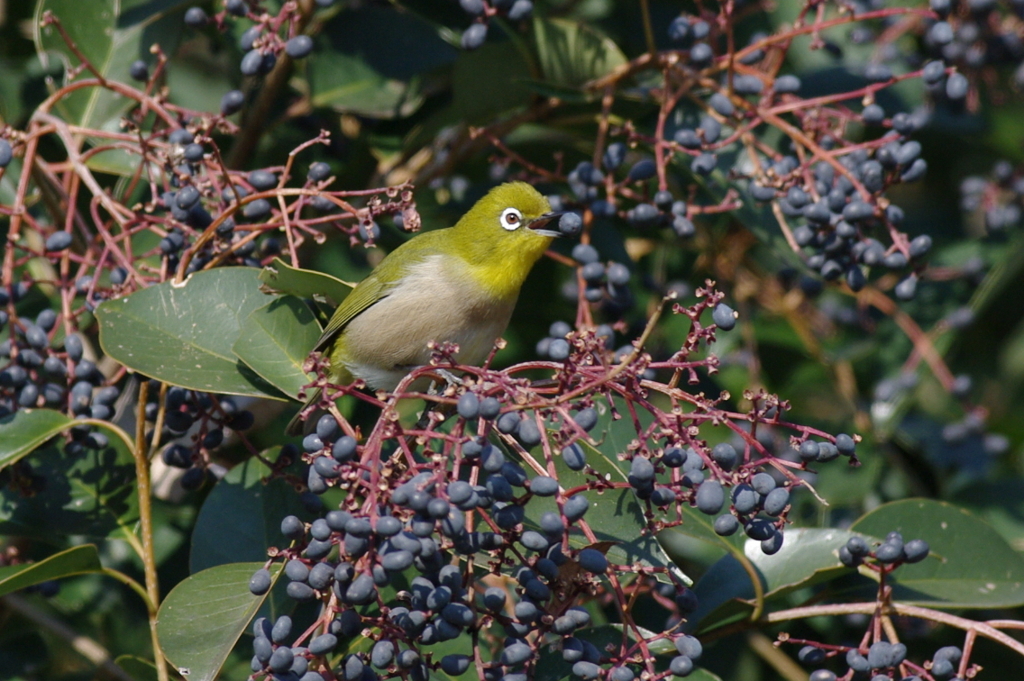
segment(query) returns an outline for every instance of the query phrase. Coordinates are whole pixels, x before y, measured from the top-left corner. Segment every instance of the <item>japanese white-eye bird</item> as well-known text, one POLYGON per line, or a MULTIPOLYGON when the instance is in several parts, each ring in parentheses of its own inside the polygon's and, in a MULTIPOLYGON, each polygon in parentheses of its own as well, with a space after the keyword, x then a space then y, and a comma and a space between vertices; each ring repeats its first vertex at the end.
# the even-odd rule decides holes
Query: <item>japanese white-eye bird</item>
MULTIPOLYGON (((498 186, 478 201, 453 227, 420 233, 387 255, 368 276, 353 289, 335 311, 312 352, 322 352, 329 363, 329 381, 341 385, 361 378, 372 390, 393 390, 412 369, 430 363, 429 342, 453 342, 460 348, 455 358, 464 365, 482 364, 506 328, 527 275, 559 232, 547 227, 563 214, 553 213, 547 199, 526 182, 512 182, 498 186)), ((302 430, 298 414, 287 428, 292 434, 302 430)), ((308 398, 307 405, 320 400, 319 390, 308 398)))

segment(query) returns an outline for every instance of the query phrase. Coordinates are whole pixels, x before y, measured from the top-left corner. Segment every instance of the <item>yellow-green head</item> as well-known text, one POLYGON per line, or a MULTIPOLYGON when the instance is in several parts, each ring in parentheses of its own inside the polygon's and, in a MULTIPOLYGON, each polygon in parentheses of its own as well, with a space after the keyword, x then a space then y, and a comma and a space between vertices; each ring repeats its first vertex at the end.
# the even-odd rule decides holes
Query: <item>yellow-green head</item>
POLYGON ((516 295, 532 267, 559 233, 548 228, 550 222, 557 219, 547 199, 531 186, 523 182, 511 182, 496 187, 483 197, 462 217, 451 231, 450 237, 453 249, 470 264, 479 284, 498 298, 516 295))

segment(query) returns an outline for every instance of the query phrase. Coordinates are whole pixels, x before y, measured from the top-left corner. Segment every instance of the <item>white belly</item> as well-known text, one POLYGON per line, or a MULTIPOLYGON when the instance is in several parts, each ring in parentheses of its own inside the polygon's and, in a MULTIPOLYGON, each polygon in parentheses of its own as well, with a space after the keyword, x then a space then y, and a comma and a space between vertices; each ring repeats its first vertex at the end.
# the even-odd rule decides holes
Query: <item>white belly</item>
POLYGON ((460 348, 457 358, 461 363, 475 365, 483 362, 506 328, 516 300, 494 302, 478 294, 464 273, 448 271, 441 267, 440 256, 435 256, 415 266, 390 294, 354 318, 345 328, 346 366, 353 376, 363 379, 373 389, 393 389, 411 368, 429 363, 430 351, 427 346, 431 341, 456 343, 460 348))

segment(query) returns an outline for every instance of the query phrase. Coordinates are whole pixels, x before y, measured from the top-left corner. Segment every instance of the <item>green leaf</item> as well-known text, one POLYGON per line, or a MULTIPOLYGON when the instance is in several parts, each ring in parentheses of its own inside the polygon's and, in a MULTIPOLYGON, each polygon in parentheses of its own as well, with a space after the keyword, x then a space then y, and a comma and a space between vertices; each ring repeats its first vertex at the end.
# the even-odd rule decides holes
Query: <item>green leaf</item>
POLYGON ((261 288, 268 293, 290 294, 302 298, 309 298, 319 302, 326 302, 336 306, 344 300, 355 284, 343 281, 325 273, 293 267, 278 257, 270 265, 262 269, 258 279, 265 285, 261 288))
MULTIPOLYGON (((185 109, 208 112, 216 112, 220 110, 220 101, 225 92, 237 88, 239 75, 237 67, 221 50, 190 50, 186 53, 183 49, 177 57, 170 62, 165 73, 170 102, 185 109)), ((249 27, 246 22, 237 22, 236 26, 249 27)), ((226 35, 219 38, 226 42, 232 42, 226 35)))
MULTIPOLYGON (((785 530, 783 546, 775 555, 765 555, 759 542, 751 540, 743 541, 743 554, 756 571, 763 587, 766 602, 789 593, 794 590, 830 579, 850 570, 839 562, 837 551, 856 533, 832 529, 792 528, 785 530)), ((750 576, 736 556, 730 553, 713 564, 693 588, 700 604, 688 621, 688 630, 705 629, 730 621, 738 612, 749 613, 754 603, 735 604, 736 600, 750 601, 755 595, 750 576)))
MULTIPOLYGON (((157 629, 161 648, 168 659, 190 681, 212 681, 217 675, 234 646, 267 596, 255 596, 249 591, 248 583, 254 572, 264 566, 263 562, 222 564, 192 575, 181 582, 167 595, 158 612, 157 629)), ((270 568, 274 581, 279 576, 281 569, 279 565, 270 568)))
POLYGON ((158 681, 159 678, 156 667, 153 662, 133 655, 120 655, 113 662, 130 675, 136 681, 158 681))
POLYGON ((100 449, 77 448, 63 453, 53 442, 38 450, 31 458, 32 475, 46 481, 39 492, 27 497, 12 487, 0 488, 0 535, 30 536, 43 540, 53 536, 83 535, 93 537, 123 536, 132 532, 138 519, 135 465, 131 453, 119 438, 110 437, 110 446, 100 449))
MULTIPOLYGON (((91 171, 119 176, 123 178, 130 177, 138 171, 141 160, 139 156, 121 147, 112 149, 107 149, 92 155, 88 158, 87 164, 91 171)), ((148 173, 152 176, 159 176, 162 170, 158 164, 149 163, 143 173, 148 173)))
POLYGON ((703 668, 696 668, 687 678, 691 681, 721 681, 721 677, 703 668))
POLYGON ((358 114, 373 118, 395 118, 408 116, 419 108, 429 90, 427 73, 454 62, 458 52, 442 40, 431 26, 414 15, 391 7, 365 6, 358 9, 341 11, 331 19, 320 34, 317 58, 307 64, 311 97, 315 106, 328 106, 337 111, 358 114))
MULTIPOLYGON (((129 73, 130 64, 139 58, 151 63, 155 60, 148 48, 158 42, 166 54, 174 53, 183 28, 180 11, 194 3, 189 0, 91 0, 86 11, 79 0, 39 0, 36 4, 34 41, 44 65, 49 56, 65 62, 65 73, 78 66, 78 59, 68 47, 54 26, 40 26, 44 12, 49 11, 61 21, 61 25, 78 48, 103 77, 123 83, 132 83, 129 73)), ((121 115, 135 104, 134 100, 101 87, 82 88, 61 99, 57 106, 67 121, 85 127, 117 130, 116 126, 121 115)), ((95 78, 89 70, 82 69, 75 75, 75 80, 95 78)))
MULTIPOLYGON (((637 551, 648 564, 669 567, 673 574, 686 585, 692 585, 692 580, 680 570, 670 558, 657 538, 647 534, 640 535, 637 530, 646 526, 641 504, 631 489, 624 489, 616 493, 628 495, 632 502, 629 506, 634 514, 633 521, 639 523, 639 527, 634 527, 632 532, 621 526, 625 518, 612 513, 606 502, 609 492, 605 492, 597 503, 585 517, 593 528, 595 524, 603 528, 606 522, 613 521, 623 533, 619 537, 637 537, 621 547, 622 553, 637 551), (597 516, 593 515, 598 508, 597 516)), ((607 409, 600 413, 595 432, 601 436, 599 449, 595 449, 585 442, 578 443, 586 450, 589 465, 602 474, 621 481, 627 481, 627 464, 618 460, 617 455, 628 450, 628 446, 637 438, 637 431, 629 417, 614 419, 612 409, 607 409)), ((640 428, 647 428, 653 418, 649 412, 639 413, 640 428)), ((582 484, 584 477, 581 473, 570 471, 565 466, 567 479, 579 478, 579 482, 569 484, 582 484)), ((620 400, 615 400, 611 403, 619 414, 623 413, 624 403, 620 400)), ((661 581, 668 581, 662 572, 655 576, 661 581)), ((560 456, 556 458, 556 465, 564 467, 560 456)), ((619 554, 609 551, 609 557, 619 554)))
POLYGON ((927 604, 932 607, 967 608, 990 608, 1015 607, 1024 604, 1024 557, 1014 551, 993 528, 964 509, 944 502, 922 499, 908 499, 884 505, 860 518, 850 529, 882 538, 895 529, 902 534, 905 541, 920 539, 927 541, 935 557, 919 563, 898 568, 890 578, 894 588, 894 599, 904 602, 927 604))
POLYGON ((455 64, 452 80, 453 95, 451 113, 456 119, 471 123, 484 123, 509 110, 523 106, 529 102, 530 91, 526 84, 530 77, 529 65, 512 41, 487 42, 478 49, 461 53, 455 64))
POLYGON ((264 479, 271 471, 258 459, 251 459, 234 467, 214 486, 201 507, 192 536, 190 559, 190 569, 193 574, 218 565, 243 561, 261 561, 266 559, 268 546, 284 547, 290 543, 280 533, 281 518, 291 514, 303 517, 307 515, 293 487, 279 477, 264 484, 264 479))
POLYGON ((59 412, 43 409, 25 409, 4 417, 0 418, 0 468, 10 465, 27 455, 52 437, 69 427, 72 420, 59 412))
POLYGON ((0 568, 0 597, 18 590, 40 583, 80 574, 101 572, 102 568, 96 547, 90 544, 71 548, 53 555, 45 559, 31 564, 10 566, 0 568))
POLYGON ((1017 552, 1024 551, 1024 480, 1017 478, 995 481, 978 481, 956 492, 952 500, 983 519, 1001 534, 1017 552))
MULTIPOLYGON (((514 41, 489 41, 476 50, 460 52, 454 66, 451 81, 452 96, 450 104, 438 110, 404 140, 405 148, 411 153, 425 144, 429 146, 440 131, 449 126, 485 125, 502 115, 522 108, 529 104, 533 88, 530 66, 522 49, 514 41)), ((520 138, 529 125, 512 132, 513 136, 520 138)))
POLYGON ((311 379, 303 370, 304 361, 320 336, 321 329, 310 309, 298 298, 288 296, 276 300, 252 312, 244 322, 233 348, 235 355, 263 379, 286 394, 295 397, 311 379))
POLYGON ((231 348, 250 313, 272 300, 259 291, 258 269, 253 268, 227 267, 194 273, 180 287, 168 282, 143 289, 129 296, 105 302, 97 310, 100 327, 100 343, 105 353, 131 369, 168 383, 196 390, 282 399, 280 392, 239 361, 231 348))
POLYGON ((604 75, 629 62, 615 42, 588 26, 561 19, 544 19, 536 16, 533 23, 536 50, 543 77, 548 85, 575 88, 604 75))

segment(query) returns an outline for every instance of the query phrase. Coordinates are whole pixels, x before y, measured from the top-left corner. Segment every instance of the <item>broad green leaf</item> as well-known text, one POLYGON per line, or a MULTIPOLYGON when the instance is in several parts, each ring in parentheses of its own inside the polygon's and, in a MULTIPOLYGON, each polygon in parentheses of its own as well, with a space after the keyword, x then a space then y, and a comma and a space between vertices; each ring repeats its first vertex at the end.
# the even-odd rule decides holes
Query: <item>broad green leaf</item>
POLYGON ((77 449, 63 453, 54 442, 38 450, 30 459, 32 475, 46 481, 39 492, 27 497, 9 486, 0 489, 0 535, 31 536, 44 541, 49 537, 80 535, 91 537, 122 537, 133 531, 138 519, 135 466, 131 453, 120 439, 111 436, 109 446, 101 449, 77 449))
POLYGON ((235 355, 263 379, 287 395, 294 396, 311 380, 303 370, 305 360, 321 334, 321 329, 307 305, 294 296, 287 296, 278 299, 252 312, 243 323, 239 336, 233 347, 235 355))
MULTIPOLYGON (((225 61, 223 53, 219 54, 215 51, 190 50, 186 55, 183 49, 181 56, 169 63, 166 73, 166 80, 170 101, 177 106, 197 111, 216 112, 220 110, 220 100, 226 92, 237 87, 239 75, 237 68, 225 61)), ((248 22, 237 22, 237 26, 249 27, 248 22)))
POLYGON ((157 670, 152 661, 131 655, 120 655, 114 661, 115 664, 126 672, 136 681, 158 681, 158 675, 157 670))
MULTIPOLYGON (((496 41, 490 40, 474 51, 461 51, 454 65, 451 81, 452 96, 450 104, 429 117, 426 122, 404 140, 406 150, 411 152, 423 145, 430 145, 437 134, 448 126, 487 125, 496 118, 527 106, 531 100, 531 94, 537 87, 526 52, 517 41, 496 41)), ((530 130, 536 131, 540 127, 527 124, 516 129, 506 141, 525 146, 537 140, 528 139, 530 130)))
MULTIPOLYGON (((746 540, 743 544, 743 554, 758 574, 763 587, 766 601, 779 597, 796 589, 830 579, 850 570, 839 563, 837 551, 856 533, 832 529, 791 528, 785 530, 783 547, 775 555, 765 555, 758 541, 746 540)), ((750 613, 752 603, 730 604, 737 600, 747 601, 754 598, 755 592, 748 573, 738 559, 730 553, 711 566, 693 588, 700 604, 688 621, 688 630, 706 629, 713 624, 720 624, 741 612, 750 613)))
POLYGON ((719 676, 703 668, 697 668, 686 678, 690 681, 722 681, 719 676))
MULTIPOLYGON (((615 489, 602 492, 584 492, 591 502, 591 507, 585 518, 598 542, 613 542, 606 555, 611 563, 622 565, 641 565, 651 567, 668 568, 683 584, 692 584, 691 580, 671 561, 655 537, 646 532, 642 506, 630 489, 615 489)), ((580 532, 573 531, 568 542, 573 549, 580 549, 588 546, 592 543, 580 532)), ((541 512, 554 510, 554 506, 538 505, 535 499, 528 510, 530 516, 539 518, 541 512)), ((574 486, 571 476, 565 475, 559 469, 559 479, 564 488, 574 486)), ((665 574, 660 572, 655 575, 660 581, 670 581, 665 574)), ((598 458, 600 454, 594 453, 589 459, 598 458)))
POLYGON ((862 517, 852 526, 851 530, 884 538, 890 531, 899 531, 906 541, 919 538, 927 541, 936 558, 898 568, 891 577, 895 599, 903 602, 927 604, 932 607, 967 608, 990 608, 1015 607, 1024 604, 1024 557, 1013 550, 993 528, 966 510, 944 502, 922 499, 908 499, 884 505, 862 517))
POLYGON ((72 420, 57 411, 42 409, 25 409, 4 417, 0 418, 0 468, 10 465, 27 455, 42 444, 68 427, 72 420))
POLYGON ((100 326, 100 343, 105 353, 133 370, 168 383, 195 390, 282 399, 280 392, 239 361, 232 349, 244 322, 253 311, 267 304, 269 298, 259 291, 258 270, 254 268, 229 267, 194 273, 180 287, 168 282, 143 289, 129 296, 105 302, 97 310, 100 326))
POLYGON ((526 84, 531 75, 528 63, 512 41, 487 42, 476 50, 461 53, 455 64, 452 79, 453 98, 450 112, 455 120, 461 120, 471 124, 488 122, 496 116, 512 109, 524 106, 529 103, 530 91, 526 84))
MULTIPOLYGON (((263 567, 264 562, 221 564, 193 575, 181 582, 169 593, 159 609, 157 627, 160 646, 168 660, 190 681, 213 681, 236 643, 267 596, 255 596, 249 591, 248 583, 254 572, 263 567)), ((282 569, 277 565, 270 568, 275 582, 282 569)))
MULTIPOLYGON (((620 481, 627 481, 626 463, 618 460, 617 455, 627 451, 629 446, 637 437, 635 426, 624 410, 624 403, 620 399, 611 402, 622 418, 614 419, 611 408, 599 413, 599 420, 594 432, 600 435, 600 443, 597 450, 581 440, 580 445, 586 450, 588 463, 597 471, 620 481)), ((645 554, 652 565, 667 566, 685 585, 692 585, 692 580, 676 567, 656 537, 626 533, 619 537, 637 537, 622 548, 634 545, 645 554)), ((641 504, 630 488, 618 492, 628 494, 632 501, 631 507, 636 514, 633 519, 645 526, 641 504)), ((610 510, 602 497, 598 497, 596 508, 604 506, 598 514, 597 525, 603 525, 610 510)), ((638 416, 641 428, 646 428, 652 419, 648 412, 641 412, 638 416)), ((578 477, 582 484, 583 476, 566 468, 567 478, 578 477)), ((593 526, 592 510, 587 515, 588 520, 593 526)), ((559 456, 556 463, 561 467, 565 468, 559 456)), ((666 579, 660 572, 657 578, 666 579)), ((609 556, 616 555, 609 551, 609 556)), ((621 518, 616 520, 621 523, 621 518)))
POLYGON ((264 291, 270 293, 290 294, 302 298, 308 298, 321 302, 327 302, 336 306, 344 300, 355 284, 343 281, 325 273, 293 267, 278 257, 271 264, 263 269, 258 276, 264 291))
POLYGON ((0 596, 40 583, 80 574, 101 572, 102 568, 95 545, 90 544, 71 548, 53 555, 43 560, 29 564, 0 567, 0 596))
POLYGON ((953 497, 953 501, 982 518, 1001 534, 1017 552, 1024 551, 1024 480, 1013 478, 994 482, 983 481, 975 483, 957 492, 953 497))
POLYGON ((289 543, 280 533, 281 518, 291 514, 303 517, 307 515, 294 488, 282 479, 276 478, 264 484, 264 477, 269 475, 269 469, 255 458, 233 467, 214 487, 200 509, 193 534, 190 556, 190 569, 193 574, 218 565, 243 561, 261 561, 266 559, 268 546, 286 547, 289 543))
POLYGON ((399 11, 394 7, 364 6, 357 9, 342 11, 335 15, 320 34, 317 58, 307 64, 311 98, 315 106, 328 106, 337 111, 357 114, 375 118, 395 118, 408 116, 419 108, 429 90, 429 72, 454 62, 458 52, 441 39, 435 29, 411 13, 399 11))
MULTIPOLYGON (((54 26, 41 26, 43 14, 48 11, 60 20, 62 26, 78 48, 103 77, 123 83, 134 83, 129 75, 130 64, 137 59, 154 61, 148 47, 157 42, 165 53, 173 53, 183 30, 181 10, 194 3, 190 0, 90 0, 87 8, 78 0, 39 0, 36 5, 34 38, 37 50, 44 62, 50 55, 64 62, 66 71, 78 67, 78 59, 68 47, 54 26)), ((134 100, 104 88, 94 87, 79 90, 59 101, 58 108, 69 122, 85 127, 115 130, 119 117, 134 104, 134 100)), ((75 80, 95 78, 89 70, 82 69, 76 73, 75 80)))
POLYGON ((534 23, 535 46, 543 79, 547 85, 577 87, 607 74, 617 67, 627 64, 628 60, 614 41, 600 34, 589 26, 561 19, 546 19, 535 16, 534 23))
MULTIPOLYGON (((120 147, 113 149, 107 149, 90 156, 87 163, 90 169, 97 172, 120 176, 122 179, 130 177, 137 172, 141 159, 137 154, 131 153, 125 149, 120 147)), ((155 177, 161 174, 161 167, 154 163, 150 163, 145 171, 155 177)))

